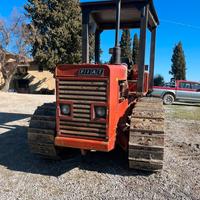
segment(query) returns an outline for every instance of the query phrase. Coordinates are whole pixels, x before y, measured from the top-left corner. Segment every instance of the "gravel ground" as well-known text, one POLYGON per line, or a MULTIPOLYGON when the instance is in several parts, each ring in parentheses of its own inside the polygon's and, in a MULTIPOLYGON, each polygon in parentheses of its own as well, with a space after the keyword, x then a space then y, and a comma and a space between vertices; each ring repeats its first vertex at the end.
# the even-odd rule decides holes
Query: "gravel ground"
MULTIPOLYGON (((60 161, 50 161, 39 158, 29 153, 27 144, 26 135, 28 123, 31 115, 38 105, 40 105, 44 102, 49 102, 54 101, 55 96, 24 95, 5 93, 0 93, 0 189, 0 200, 16 199, 39 200, 43 199, 47 200, 51 199, 55 200, 70 199, 133 199, 156 199, 160 200, 165 199, 183 199, 200 200, 200 121, 196 120, 174 118, 172 113, 175 107, 171 106, 166 107, 166 137, 165 166, 161 173, 150 174, 137 171, 129 170, 125 161, 125 156, 119 150, 109 153, 91 153, 84 161, 78 152, 70 152, 70 156, 64 160, 60 161)), ((191 110, 195 113, 195 106, 185 106, 186 110, 191 110)))

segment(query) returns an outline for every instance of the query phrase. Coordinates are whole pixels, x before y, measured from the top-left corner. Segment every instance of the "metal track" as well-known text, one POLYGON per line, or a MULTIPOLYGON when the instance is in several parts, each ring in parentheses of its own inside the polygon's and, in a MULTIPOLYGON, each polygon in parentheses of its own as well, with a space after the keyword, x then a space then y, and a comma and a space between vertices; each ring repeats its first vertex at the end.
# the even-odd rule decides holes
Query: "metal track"
POLYGON ((129 144, 129 167, 135 169, 149 171, 156 171, 161 170, 163 166, 164 146, 164 112, 162 100, 155 98, 142 98, 137 102, 135 107, 132 112, 130 125, 129 144))
POLYGON ((38 154, 46 158, 53 159, 59 159, 58 153, 57 150, 54 145, 54 141, 56 132, 56 118, 55 120, 56 114, 56 104, 54 103, 46 103, 41 106, 38 107, 34 113, 30 121, 30 124, 28 130, 28 140, 30 151, 35 154, 38 154))

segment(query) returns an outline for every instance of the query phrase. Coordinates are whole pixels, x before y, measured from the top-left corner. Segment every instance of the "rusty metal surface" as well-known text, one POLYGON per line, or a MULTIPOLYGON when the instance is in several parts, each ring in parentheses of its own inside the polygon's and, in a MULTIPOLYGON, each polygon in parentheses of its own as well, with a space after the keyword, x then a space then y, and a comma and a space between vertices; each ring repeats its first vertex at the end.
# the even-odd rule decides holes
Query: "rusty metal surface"
MULTIPOLYGON (((155 28, 156 25, 159 24, 159 20, 156 11, 154 7, 153 1, 147 0, 149 1, 143 0, 123 0, 122 2, 121 17, 121 22, 120 27, 125 29, 130 28, 139 28, 140 26, 141 17, 141 13, 138 9, 138 7, 140 8, 144 7, 147 3, 148 1, 150 7, 148 20, 150 28, 151 29, 155 28)), ((85 13, 91 13, 92 16, 98 26, 101 30, 110 29, 115 29, 116 25, 115 10, 115 1, 97 1, 93 2, 82 2, 81 4, 82 12, 85 13)), ((83 18, 83 22, 87 24, 87 19, 85 18, 89 17, 85 14, 83 18)))
POLYGON ((106 122, 91 121, 92 116, 91 115, 91 106, 96 103, 103 102, 107 101, 107 80, 75 80, 77 81, 71 80, 59 80, 58 88, 59 88, 58 92, 58 96, 60 101, 68 101, 73 102, 72 108, 73 110, 73 120, 64 118, 60 119, 58 124, 59 128, 59 132, 65 136, 70 137, 74 136, 77 137, 86 137, 91 139, 95 138, 106 139, 106 122))
POLYGON ((66 80, 63 80, 59 81, 59 96, 60 100, 69 100, 74 101, 77 103, 79 103, 79 101, 85 101, 86 103, 90 101, 104 101, 104 103, 107 99, 107 81, 78 81, 66 80))
POLYGON ((28 131, 28 140, 30 151, 35 154, 38 154, 44 157, 52 159, 58 159, 57 149, 55 148, 54 143, 56 131, 56 126, 55 117, 56 107, 55 103, 47 103, 49 104, 44 104, 41 106, 37 108, 30 121, 30 123, 28 131))
POLYGON ((143 98, 139 99, 138 103, 139 102, 143 102, 150 103, 162 103, 162 99, 158 98, 150 97, 146 98, 143 98))
POLYGON ((141 170, 154 171, 161 170, 163 165, 164 147, 164 112, 161 101, 159 99, 151 98, 142 98, 136 105, 132 112, 130 128, 129 139, 129 167, 135 169, 141 170))
POLYGON ((134 132, 136 131, 136 132, 140 131, 141 132, 148 132, 159 133, 163 133, 164 131, 164 126, 163 119, 148 119, 142 118, 142 116, 139 117, 141 118, 133 118, 131 119, 131 123, 130 130, 134 132))
POLYGON ((137 107, 137 108, 134 109, 132 114, 133 118, 151 119, 164 119, 164 112, 157 109, 155 110, 156 109, 148 110, 150 109, 146 110, 145 108, 141 108, 143 109, 137 107))

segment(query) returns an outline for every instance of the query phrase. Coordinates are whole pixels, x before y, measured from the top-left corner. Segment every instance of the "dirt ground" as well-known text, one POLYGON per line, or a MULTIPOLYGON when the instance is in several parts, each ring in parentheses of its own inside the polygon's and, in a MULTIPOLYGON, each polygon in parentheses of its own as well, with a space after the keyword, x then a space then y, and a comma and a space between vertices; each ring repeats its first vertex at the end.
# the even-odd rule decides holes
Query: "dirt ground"
POLYGON ((24 95, 5 93, 0 93, 0 192, 0 200, 24 199, 31 200, 43 199, 47 200, 78 199, 93 199, 131 199, 135 200, 140 199, 156 199, 160 200, 165 199, 174 200, 183 199, 200 200, 200 194, 200 105, 183 104, 183 105, 178 104, 165 107, 166 113, 166 120, 165 124, 166 136, 165 165, 162 172, 153 174, 144 173, 140 171, 129 170, 126 163, 125 156, 121 152, 117 151, 109 153, 91 153, 84 161, 78 152, 74 152, 71 156, 61 161, 49 161, 30 154, 27 143, 27 128, 30 117, 36 107, 44 102, 49 102, 54 101, 55 96, 24 95))

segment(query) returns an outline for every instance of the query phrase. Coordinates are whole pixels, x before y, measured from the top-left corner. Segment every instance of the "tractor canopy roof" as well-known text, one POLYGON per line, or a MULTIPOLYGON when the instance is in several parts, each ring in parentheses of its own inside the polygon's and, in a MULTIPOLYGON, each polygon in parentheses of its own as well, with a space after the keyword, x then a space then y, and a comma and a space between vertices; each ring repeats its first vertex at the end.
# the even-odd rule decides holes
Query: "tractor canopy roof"
MULTIPOLYGON (((140 28, 140 24, 141 18, 143 14, 143 8, 148 5, 148 28, 151 30, 155 28, 159 24, 159 20, 153 3, 153 0, 122 0, 121 5, 121 15, 120 28, 123 29, 136 28, 140 28)), ((90 23, 95 22, 99 29, 105 30, 114 29, 116 28, 116 4, 115 0, 111 1, 103 1, 85 2, 80 4, 83 13, 87 11, 90 15, 90 20, 89 18, 90 23)))

